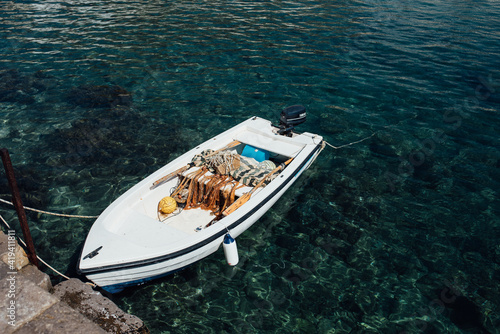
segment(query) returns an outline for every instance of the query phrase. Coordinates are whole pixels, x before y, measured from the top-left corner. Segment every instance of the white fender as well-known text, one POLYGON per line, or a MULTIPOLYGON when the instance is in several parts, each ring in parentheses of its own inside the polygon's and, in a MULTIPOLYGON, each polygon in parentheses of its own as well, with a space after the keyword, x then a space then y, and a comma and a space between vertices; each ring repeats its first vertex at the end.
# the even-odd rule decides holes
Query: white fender
POLYGON ((236 242, 230 235, 231 234, 227 233, 224 238, 223 245, 224 252, 227 263, 231 266, 234 266, 238 264, 239 260, 238 252, 236 242))

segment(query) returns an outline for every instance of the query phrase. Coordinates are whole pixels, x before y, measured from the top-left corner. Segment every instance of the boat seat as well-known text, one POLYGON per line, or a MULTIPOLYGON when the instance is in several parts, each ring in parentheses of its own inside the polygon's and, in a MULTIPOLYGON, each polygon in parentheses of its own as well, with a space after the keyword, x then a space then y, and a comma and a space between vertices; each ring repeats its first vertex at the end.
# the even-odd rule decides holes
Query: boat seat
POLYGON ((238 141, 244 144, 252 146, 275 154, 280 155, 287 157, 294 157, 303 149, 305 145, 296 142, 292 140, 282 136, 276 134, 270 135, 266 132, 253 129, 251 131, 247 129, 247 131, 243 131, 237 134, 233 139, 238 141))

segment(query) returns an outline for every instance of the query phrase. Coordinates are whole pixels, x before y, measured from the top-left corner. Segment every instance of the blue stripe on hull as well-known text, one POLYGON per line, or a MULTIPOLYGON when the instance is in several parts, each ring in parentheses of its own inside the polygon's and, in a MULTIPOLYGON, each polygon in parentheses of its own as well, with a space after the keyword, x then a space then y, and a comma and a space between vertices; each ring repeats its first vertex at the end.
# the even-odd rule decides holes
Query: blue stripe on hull
POLYGON ((142 279, 130 281, 122 283, 111 285, 100 287, 103 289, 108 292, 112 294, 118 293, 122 291, 127 287, 141 285, 147 282, 160 278, 173 274, 186 268, 188 267, 184 267, 173 271, 158 275, 142 279))

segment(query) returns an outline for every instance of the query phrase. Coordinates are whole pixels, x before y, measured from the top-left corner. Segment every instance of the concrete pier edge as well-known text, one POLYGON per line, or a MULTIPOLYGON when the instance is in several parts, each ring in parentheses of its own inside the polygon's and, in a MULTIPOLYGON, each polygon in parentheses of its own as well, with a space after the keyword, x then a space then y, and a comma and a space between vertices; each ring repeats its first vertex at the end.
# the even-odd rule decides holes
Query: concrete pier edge
POLYGON ((110 300, 97 291, 93 290, 91 286, 75 278, 64 281, 52 287, 49 276, 30 264, 22 247, 18 245, 11 230, 6 233, 0 231, 0 333, 30 334, 35 333, 77 333, 87 334, 98 333, 147 334, 149 331, 143 321, 136 316, 126 313, 110 300))

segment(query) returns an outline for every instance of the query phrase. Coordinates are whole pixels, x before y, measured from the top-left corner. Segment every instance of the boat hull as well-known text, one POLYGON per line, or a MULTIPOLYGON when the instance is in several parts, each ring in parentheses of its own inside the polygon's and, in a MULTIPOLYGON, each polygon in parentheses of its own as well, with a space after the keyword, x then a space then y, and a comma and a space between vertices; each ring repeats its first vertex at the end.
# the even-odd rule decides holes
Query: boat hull
POLYGON ((251 226, 270 209, 297 179, 313 162, 321 150, 322 138, 307 146, 307 150, 301 150, 301 155, 296 155, 302 159, 288 166, 282 174, 250 199, 247 203, 233 213, 217 222, 214 227, 207 228, 202 237, 184 247, 158 254, 132 261, 122 261, 117 263, 87 267, 79 265, 79 271, 92 281, 104 289, 112 293, 120 292, 124 287, 142 284, 151 280, 177 272, 217 251, 222 243, 225 235, 229 229, 233 238, 237 237, 251 226))

